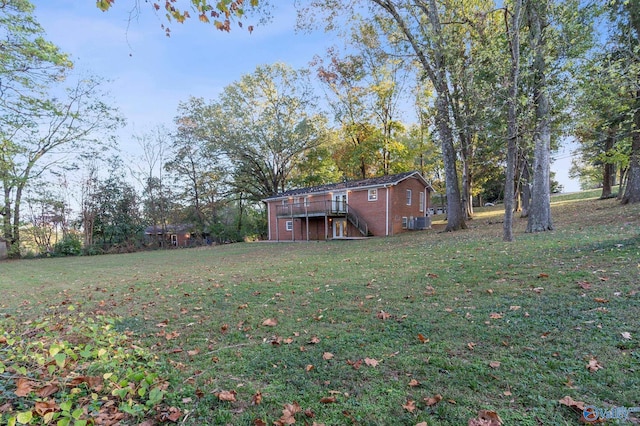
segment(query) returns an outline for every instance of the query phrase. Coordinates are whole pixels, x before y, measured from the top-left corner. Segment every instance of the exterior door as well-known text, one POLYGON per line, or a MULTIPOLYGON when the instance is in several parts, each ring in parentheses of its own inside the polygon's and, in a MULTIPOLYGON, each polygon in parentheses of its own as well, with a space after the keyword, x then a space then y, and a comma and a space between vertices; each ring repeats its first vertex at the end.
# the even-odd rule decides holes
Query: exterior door
POLYGON ((347 231, 346 233, 347 225, 346 219, 334 219, 333 222, 333 238, 343 238, 347 236, 347 231))
POLYGON ((341 193, 337 194, 334 194, 333 199, 333 211, 336 212, 345 212, 346 210, 347 201, 347 197, 346 193, 341 193))

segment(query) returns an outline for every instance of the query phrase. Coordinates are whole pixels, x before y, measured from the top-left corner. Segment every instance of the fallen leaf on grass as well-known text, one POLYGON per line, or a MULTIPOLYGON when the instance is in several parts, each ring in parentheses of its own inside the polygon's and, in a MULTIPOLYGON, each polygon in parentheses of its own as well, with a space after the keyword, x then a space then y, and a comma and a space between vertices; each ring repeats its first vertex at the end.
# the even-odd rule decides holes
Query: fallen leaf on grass
POLYGON ((429 342, 429 338, 426 338, 423 334, 419 333, 418 333, 417 337, 419 341, 423 343, 427 343, 429 342))
POLYGON ((587 365, 587 369, 592 372, 595 372, 603 368, 603 367, 594 356, 589 361, 587 365))
POLYGON ((200 350, 198 349, 193 349, 195 350, 191 350, 187 351, 187 354, 190 356, 194 356, 199 354, 200 352, 200 350))
POLYGON ((307 343, 310 344, 316 344, 320 342, 320 340, 317 336, 313 336, 309 342, 307 343))
MULTIPOLYGON (((182 414, 181 410, 175 407, 169 407, 161 412, 157 417, 160 422, 165 422, 168 420, 173 422, 177 422, 180 418, 182 414)), ((96 423, 99 424, 116 424, 110 422, 108 423, 96 423)))
POLYGON ((309 372, 314 369, 314 366, 312 364, 308 364, 305 368, 305 371, 308 372, 309 372))
POLYGON ((288 425, 295 424, 296 420, 295 419, 295 414, 301 412, 301 408, 297 402, 293 402, 292 404, 285 404, 284 408, 282 411, 282 417, 273 423, 277 426, 283 426, 288 425))
POLYGON ((180 336, 180 333, 176 331, 173 331, 173 332, 165 334, 166 341, 167 340, 171 340, 180 336))
POLYGON ((262 401, 262 394, 259 390, 257 393, 253 395, 251 403, 251 405, 260 405, 262 401))
POLYGON ((379 311, 376 316, 380 319, 385 320, 391 317, 392 316, 388 313, 384 311, 379 311))
POLYGON ((233 390, 231 391, 221 391, 213 394, 221 401, 234 402, 236 402, 236 398, 237 392, 233 390))
POLYGON ((440 402, 443 398, 442 395, 438 394, 437 394, 432 397, 428 397, 424 398, 425 403, 427 406, 431 406, 435 405, 440 402))
POLYGON ((59 389, 57 385, 55 384, 50 384, 41 388, 36 392, 39 397, 41 398, 45 398, 56 393, 59 389))
POLYGON ((329 360, 333 358, 335 356, 332 353, 328 352, 324 352, 322 358, 325 360, 329 360))
POLYGON ((591 287, 591 283, 590 283, 586 281, 579 281, 578 284, 579 287, 585 290, 589 290, 591 287))
POLYGON ((531 290, 534 291, 534 292, 539 294, 545 289, 542 287, 536 287, 531 290))
POLYGON ((269 319, 265 319, 262 323, 263 326, 268 326, 272 327, 277 325, 278 323, 276 319, 274 318, 267 318, 269 319))
POLYGON ((34 387, 35 383, 24 378, 19 378, 16 382, 16 389, 14 392, 16 396, 20 397, 24 397, 34 390, 34 387))
POLYGON ((403 408, 408 411, 411 412, 415 411, 416 409, 415 401, 413 400, 407 400, 407 402, 401 406, 403 408))
POLYGON ((412 387, 416 387, 420 385, 420 382, 415 379, 412 379, 408 384, 408 386, 412 387))
POLYGON ((621 332, 621 336, 625 339, 627 340, 631 340, 632 337, 630 332, 621 332))
POLYGON ((540 273, 538 276, 538 278, 549 278, 549 275, 545 273, 540 273))
POLYGON ((492 319, 499 319, 503 318, 503 314, 495 312, 493 312, 488 316, 492 319))
POLYGON ((324 404, 335 403, 337 402, 337 398, 335 396, 331 396, 329 397, 324 397, 320 399, 320 403, 324 404))
POLYGON ((421 422, 415 425, 416 426, 428 426, 427 422, 421 422))
POLYGON ((609 300, 604 298, 598 297, 597 297, 593 299, 595 302, 602 303, 608 303, 609 301, 609 300))
POLYGON ((579 412, 583 412, 583 411, 585 407, 585 403, 582 401, 577 401, 573 400, 570 396, 566 396, 559 400, 560 405, 561 404, 567 406, 579 412))
POLYGON ((491 361, 489 364, 490 367, 496 369, 500 367, 501 363, 498 361, 491 361))
POLYGON ((484 410, 479 410, 477 418, 473 418, 468 420, 468 426, 501 426, 503 423, 501 419, 498 414, 494 411, 484 410))
POLYGON ((348 360, 346 361, 348 365, 351 365, 354 369, 358 370, 360 368, 363 361, 364 360, 360 359, 356 361, 355 362, 350 360, 348 360))
POLYGON ((69 382, 67 386, 75 387, 79 386, 83 383, 85 383, 93 390, 97 392, 102 390, 102 381, 103 383, 102 377, 98 376, 80 376, 75 378, 69 382))
POLYGON ((425 289, 424 295, 427 296, 433 296, 437 293, 436 292, 435 288, 429 285, 425 289))
POLYGON ((256 419, 253 421, 253 425, 256 426, 267 426, 267 423, 261 419, 256 419))
POLYGON ((469 342, 467 345, 468 349, 473 351, 475 347, 478 344, 474 342, 469 342))
POLYGON ((55 401, 37 401, 39 402, 35 402, 35 404, 34 409, 37 414, 43 417, 45 416, 45 414, 54 412, 59 410, 59 407, 55 401))
POLYGON ((380 362, 374 359, 369 358, 365 358, 364 360, 365 364, 372 367, 376 367, 379 363, 380 362))

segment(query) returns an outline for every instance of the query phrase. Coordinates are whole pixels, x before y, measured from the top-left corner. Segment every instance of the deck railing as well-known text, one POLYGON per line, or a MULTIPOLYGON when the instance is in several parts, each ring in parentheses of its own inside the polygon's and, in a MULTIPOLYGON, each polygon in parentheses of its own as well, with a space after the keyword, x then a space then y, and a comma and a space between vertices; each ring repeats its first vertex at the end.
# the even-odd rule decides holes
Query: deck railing
POLYGON ((282 205, 276 205, 276 216, 282 218, 294 218, 320 216, 341 216, 346 218, 365 236, 369 236, 369 229, 367 223, 358 212, 346 203, 333 200, 327 200, 306 202, 302 201, 297 203, 282 205))
POLYGON ((331 200, 318 201, 306 202, 302 201, 298 203, 289 204, 276 206, 276 215, 279 217, 293 217, 308 216, 329 214, 346 214, 348 206, 344 203, 340 202, 335 202, 331 200))

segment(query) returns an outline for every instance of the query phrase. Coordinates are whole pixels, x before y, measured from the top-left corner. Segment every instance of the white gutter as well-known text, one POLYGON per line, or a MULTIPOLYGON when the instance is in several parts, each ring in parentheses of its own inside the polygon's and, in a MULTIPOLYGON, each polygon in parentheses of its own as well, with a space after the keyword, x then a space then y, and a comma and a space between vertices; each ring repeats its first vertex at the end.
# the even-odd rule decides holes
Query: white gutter
MULTIPOLYGON (((271 241, 271 217, 270 212, 271 210, 270 203, 265 203, 267 204, 267 208, 268 228, 268 240, 271 241)), ((277 223, 277 219, 276 217, 276 221, 277 223)))
POLYGON ((390 186, 385 186, 386 191, 386 227, 385 236, 389 236, 389 190, 390 186))

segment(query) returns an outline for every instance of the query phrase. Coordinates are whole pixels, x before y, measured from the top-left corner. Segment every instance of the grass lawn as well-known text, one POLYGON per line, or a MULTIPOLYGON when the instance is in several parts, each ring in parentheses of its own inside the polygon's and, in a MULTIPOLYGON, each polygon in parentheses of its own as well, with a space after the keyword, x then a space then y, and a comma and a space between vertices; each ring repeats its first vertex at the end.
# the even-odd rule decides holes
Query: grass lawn
POLYGON ((556 231, 525 235, 525 220, 516 223, 516 242, 502 243, 502 206, 480 209, 465 231, 445 234, 432 230, 364 240, 299 243, 245 243, 206 248, 102 256, 0 262, 0 410, 0 424, 20 412, 33 424, 45 421, 44 413, 31 406, 40 400, 54 403, 50 419, 58 419, 65 411, 58 406, 68 397, 82 410, 66 413, 78 423, 111 404, 111 414, 125 410, 122 425, 174 420, 185 425, 254 425, 271 424, 380 425, 465 425, 482 410, 495 411, 505 425, 579 425, 580 413, 559 402, 564 396, 601 408, 640 406, 640 206, 621 206, 614 200, 566 196, 551 199, 556 231), (82 360, 99 360, 125 380, 113 382, 108 395, 89 382, 70 384, 72 378, 109 374, 82 360), (57 374, 58 392, 43 396, 42 387, 57 374), (67 360, 50 347, 57 339, 66 342, 67 360), (80 333, 75 321, 103 324, 80 333), (24 392, 18 392, 21 377, 35 380, 24 392), (138 370, 155 373, 148 380, 131 375, 138 370), (130 403, 136 397, 149 398, 136 408, 130 403), (24 354, 43 352, 40 362, 24 354), (153 385, 161 390, 152 397, 148 391, 153 385), (103 329, 115 333, 106 337, 97 336, 103 329))

